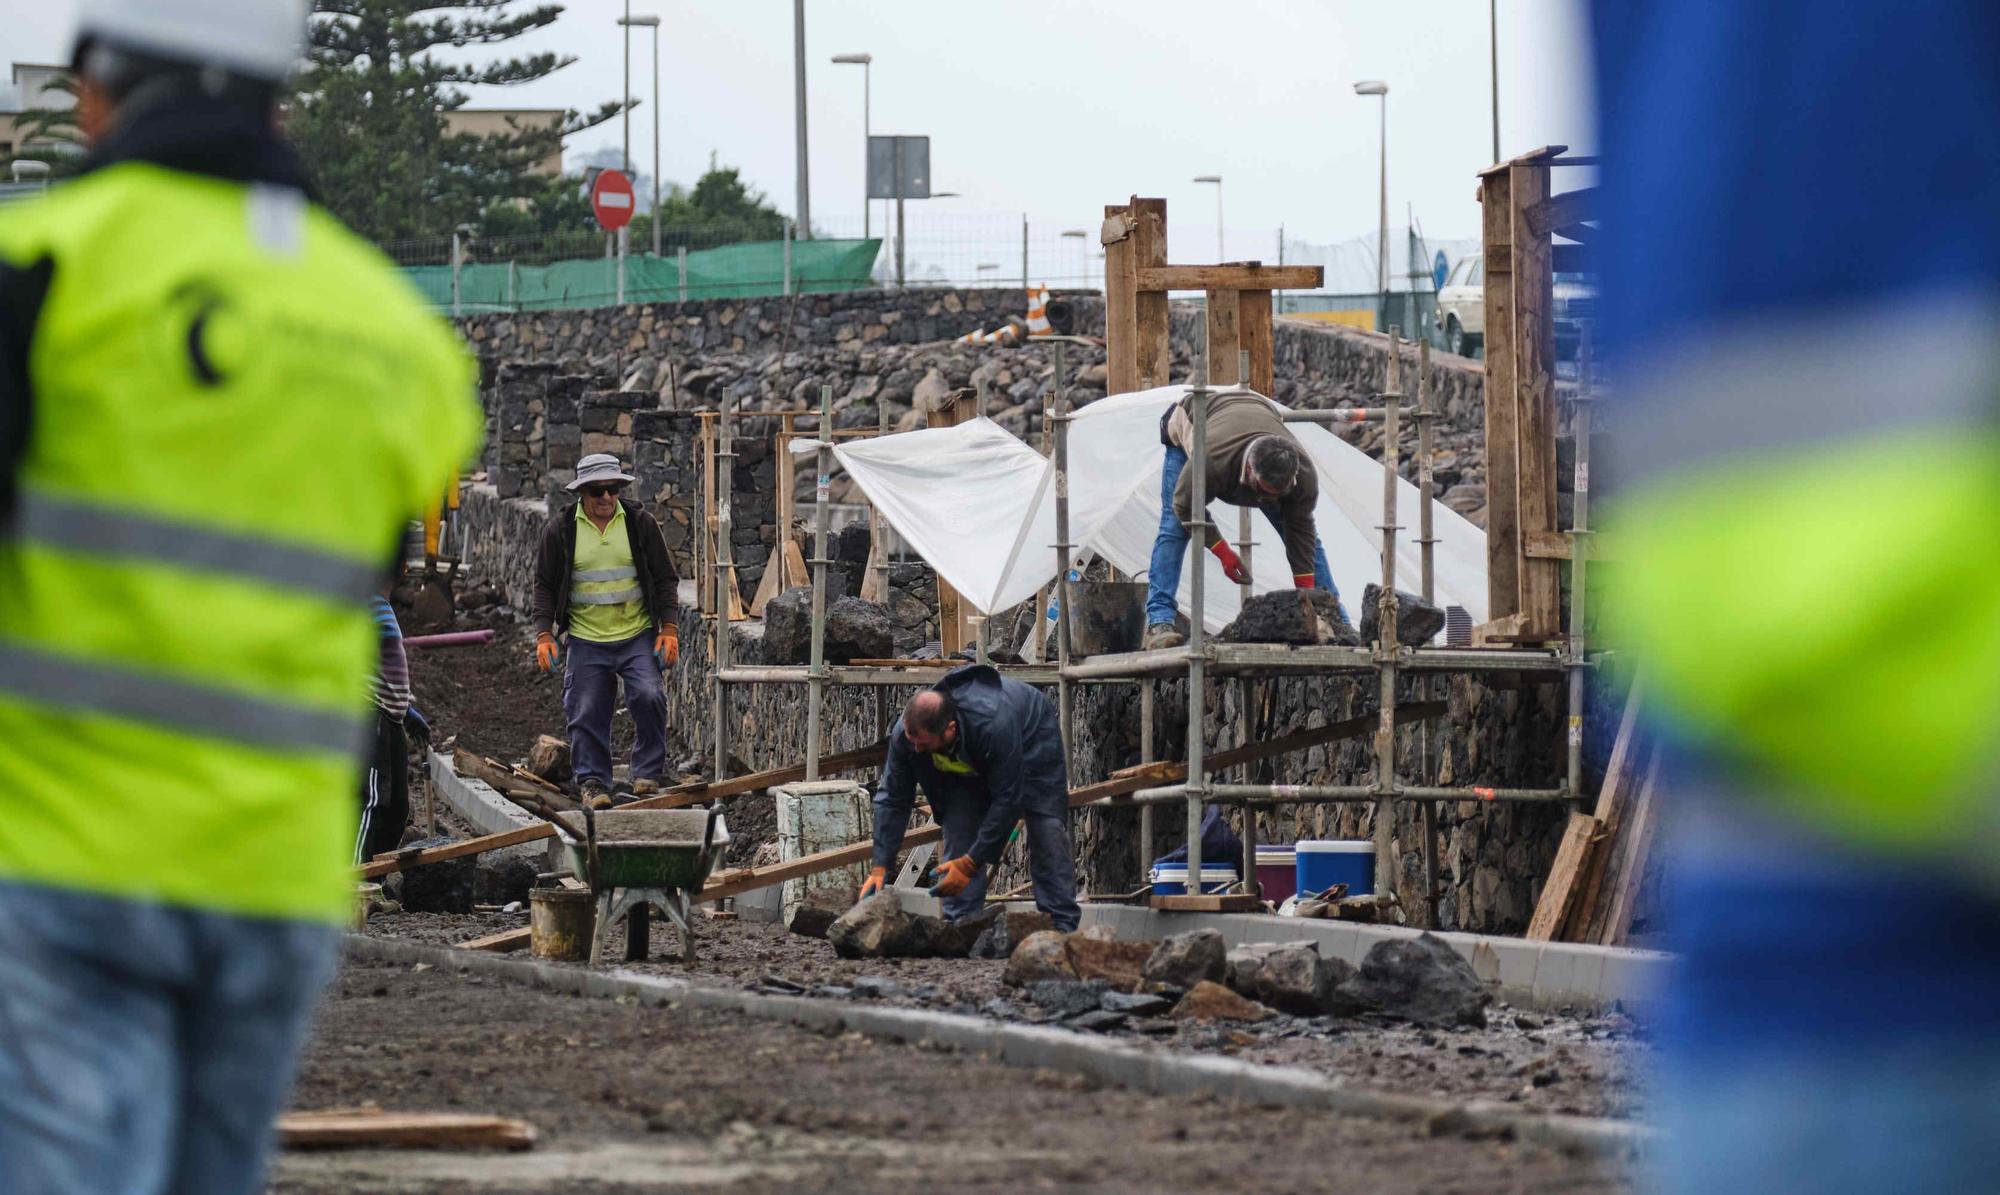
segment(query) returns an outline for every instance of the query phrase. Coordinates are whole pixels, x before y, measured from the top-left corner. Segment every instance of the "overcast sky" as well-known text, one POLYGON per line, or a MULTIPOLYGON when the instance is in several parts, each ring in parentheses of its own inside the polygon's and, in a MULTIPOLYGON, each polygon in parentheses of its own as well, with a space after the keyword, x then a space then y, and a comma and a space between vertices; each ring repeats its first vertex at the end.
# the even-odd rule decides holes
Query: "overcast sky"
MULTIPOLYGON (((964 198, 931 201, 933 212, 1018 214, 1095 229, 1104 205, 1135 194, 1167 197, 1172 226, 1215 226, 1215 188, 1190 182, 1194 174, 1221 173, 1233 256, 1238 234, 1285 225, 1290 238, 1334 242, 1366 234, 1377 224, 1377 100, 1352 94, 1356 79, 1387 80, 1390 222, 1401 225, 1409 206, 1432 238, 1477 235, 1474 173, 1491 159, 1487 5, 1481 0, 1147 0, 1143 4, 1102 0, 807 0, 811 206, 815 225, 858 234, 863 176, 862 67, 830 64, 836 52, 873 53, 873 131, 931 136, 934 189, 960 191, 964 198)), ((660 14, 664 177, 691 182, 714 150, 789 213, 795 209, 792 5, 784 0, 633 0, 633 12, 660 14)), ((1504 156, 1553 142, 1592 152, 1587 52, 1579 0, 1501 0, 1499 8, 1500 137, 1504 156)), ((554 26, 505 50, 556 49, 579 60, 539 83, 479 93, 475 105, 588 108, 619 95, 624 0, 573 0, 554 26)), ((64 54, 75 0, 9 3, 5 52, 11 60, 56 61, 64 54)), ((651 61, 646 29, 633 36, 633 159, 641 170, 652 166, 651 61)), ((571 153, 620 143, 617 120, 571 139, 571 153)), ((1174 237, 1178 260, 1201 243, 1174 237)))

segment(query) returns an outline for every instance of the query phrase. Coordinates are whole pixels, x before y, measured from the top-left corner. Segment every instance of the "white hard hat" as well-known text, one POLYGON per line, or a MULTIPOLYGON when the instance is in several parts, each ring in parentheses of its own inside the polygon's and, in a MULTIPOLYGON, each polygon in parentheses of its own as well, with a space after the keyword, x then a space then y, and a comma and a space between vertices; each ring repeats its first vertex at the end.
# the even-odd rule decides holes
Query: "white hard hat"
POLYGON ((280 83, 290 75, 304 51, 310 0, 80 0, 74 47, 89 39, 100 39, 106 44, 132 52, 199 66, 212 66, 250 78, 280 83))

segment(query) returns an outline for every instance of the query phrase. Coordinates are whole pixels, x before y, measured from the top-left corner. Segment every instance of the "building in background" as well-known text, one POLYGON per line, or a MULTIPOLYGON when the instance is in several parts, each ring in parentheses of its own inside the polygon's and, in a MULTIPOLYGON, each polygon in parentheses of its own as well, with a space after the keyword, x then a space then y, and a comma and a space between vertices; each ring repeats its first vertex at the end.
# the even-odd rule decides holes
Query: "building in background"
MULTIPOLYGON (((566 114, 562 109, 493 108, 462 107, 444 112, 446 132, 455 134, 466 133, 482 136, 508 135, 531 129, 560 127, 566 114)), ((559 144, 533 166, 534 173, 558 178, 562 173, 562 155, 559 144)))

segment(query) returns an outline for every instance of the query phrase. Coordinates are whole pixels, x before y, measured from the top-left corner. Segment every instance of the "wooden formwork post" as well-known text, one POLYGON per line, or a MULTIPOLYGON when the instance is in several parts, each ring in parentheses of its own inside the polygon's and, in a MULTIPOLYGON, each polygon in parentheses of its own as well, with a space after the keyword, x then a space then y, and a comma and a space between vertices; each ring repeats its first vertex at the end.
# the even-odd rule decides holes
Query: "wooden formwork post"
POLYGON ((1520 572, 1522 540, 1516 498, 1517 472, 1517 377, 1515 369, 1511 175, 1503 166, 1483 175, 1480 193, 1484 258, 1485 374, 1484 420, 1488 498, 1486 528, 1489 593, 1488 620, 1498 622, 1520 613, 1520 572))

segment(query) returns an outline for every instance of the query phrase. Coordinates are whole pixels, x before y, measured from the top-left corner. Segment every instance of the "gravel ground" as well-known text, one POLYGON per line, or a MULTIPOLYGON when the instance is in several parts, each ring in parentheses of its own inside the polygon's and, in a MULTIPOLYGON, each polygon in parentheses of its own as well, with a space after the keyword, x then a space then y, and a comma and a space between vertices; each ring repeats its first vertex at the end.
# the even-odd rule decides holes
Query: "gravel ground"
MULTIPOLYGON (((1169 1037, 1122 1029, 1113 1036, 1158 1048, 1218 1053, 1321 1070, 1367 1088, 1416 1094, 1504 1100, 1531 1111, 1626 1117, 1643 1111, 1642 1073, 1649 1052, 1636 1026, 1622 1016, 1589 1017, 1543 1014, 1495 1007, 1485 1029, 1430 1030, 1370 1020, 1283 1017, 1254 1027, 1179 1025, 1169 1037)), ((1001 984, 1002 961, 934 959, 843 960, 825 942, 792 935, 773 923, 703 920, 697 923, 698 959, 691 970, 680 965, 677 933, 655 922, 652 939, 653 962, 628 965, 637 972, 681 976, 720 986, 756 988, 772 979, 836 999, 862 976, 882 976, 905 990, 891 1002, 1022 1020, 1035 1020, 1041 1011, 1001 984)), ((369 933, 379 936, 448 944, 526 924, 526 916, 401 914, 371 918, 369 933)))
POLYGON ((744 1195, 806 1191, 1009 1191, 1044 1189, 1153 1193, 1170 1188, 1265 1194, 1334 1190, 1539 1194, 1624 1191, 1622 1176, 1606 1164, 1516 1142, 1427 1136, 1409 1126, 1288 1109, 1233 1106, 1105 1088, 1077 1077, 699 1010, 590 1001, 416 968, 357 963, 345 967, 318 1019, 292 1102, 301 1110, 374 1102, 387 1109, 478 1111, 524 1118, 542 1134, 535 1150, 519 1154, 360 1150, 281 1154, 268 1190, 285 1195, 331 1193, 716 1191, 744 1195))

